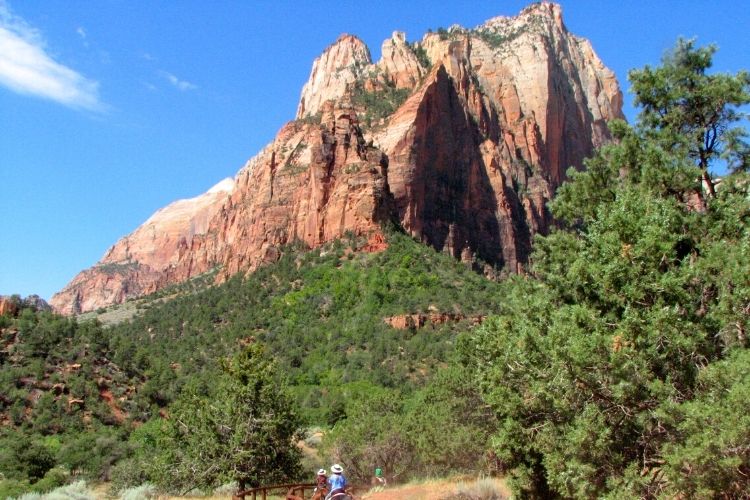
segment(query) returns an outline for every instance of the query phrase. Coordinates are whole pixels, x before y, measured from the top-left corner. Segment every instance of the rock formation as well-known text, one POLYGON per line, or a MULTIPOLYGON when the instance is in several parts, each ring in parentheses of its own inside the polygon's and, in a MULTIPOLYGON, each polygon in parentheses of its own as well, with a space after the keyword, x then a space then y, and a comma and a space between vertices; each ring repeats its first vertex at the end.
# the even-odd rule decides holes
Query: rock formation
POLYGON ((18 313, 19 307, 19 301, 13 300, 13 298, 5 296, 0 296, 0 315, 14 316, 18 313))
POLYGON ((392 219, 423 242, 463 260, 516 273, 527 260, 533 234, 547 231, 552 220, 545 207, 562 181, 569 166, 581 167, 584 158, 609 138, 606 121, 621 117, 622 96, 613 73, 601 63, 588 41, 570 34, 563 24, 560 6, 543 2, 527 8, 517 17, 497 17, 469 31, 458 26, 425 35, 421 41, 410 45, 402 32, 383 42, 381 59, 373 64, 367 46, 355 36, 343 35, 314 62, 309 80, 303 88, 296 118, 282 127, 275 139, 241 169, 232 183, 223 184, 198 198, 177 202, 156 213, 149 221, 113 246, 97 265, 81 273, 51 300, 57 310, 70 315, 142 295, 217 268, 219 280, 278 258, 281 245, 299 241, 312 248, 351 232, 379 240, 381 224, 392 219))
POLYGON ((36 311, 51 311, 52 307, 43 299, 37 295, 33 294, 23 299, 18 295, 4 296, 0 294, 0 315, 17 316, 21 309, 26 308, 36 311))
POLYGON ((383 318, 384 323, 393 328, 399 330, 413 329, 414 330, 423 328, 428 325, 433 328, 438 325, 458 322, 466 320, 473 326, 479 325, 486 319, 486 315, 475 315, 467 317, 463 314, 457 313, 446 313, 432 312, 428 314, 417 313, 413 314, 402 314, 383 318))

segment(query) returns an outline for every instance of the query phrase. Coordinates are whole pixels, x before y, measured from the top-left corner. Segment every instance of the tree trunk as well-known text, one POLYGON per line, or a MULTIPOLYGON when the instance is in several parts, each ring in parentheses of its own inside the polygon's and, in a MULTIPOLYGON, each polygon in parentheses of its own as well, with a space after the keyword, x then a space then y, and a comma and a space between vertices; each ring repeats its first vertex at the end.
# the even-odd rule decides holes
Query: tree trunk
POLYGON ((702 180, 704 185, 708 192, 710 197, 715 199, 716 193, 715 188, 712 181, 707 169, 704 169, 702 175, 702 180))

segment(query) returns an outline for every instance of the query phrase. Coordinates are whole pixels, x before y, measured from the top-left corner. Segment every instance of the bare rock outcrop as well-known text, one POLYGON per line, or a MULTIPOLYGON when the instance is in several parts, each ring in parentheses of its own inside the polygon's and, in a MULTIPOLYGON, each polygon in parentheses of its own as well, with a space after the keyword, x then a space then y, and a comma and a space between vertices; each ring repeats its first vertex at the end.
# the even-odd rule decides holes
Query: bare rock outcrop
POLYGON ((346 233, 369 235, 379 232, 382 223, 394 217, 393 205, 387 183, 387 159, 378 149, 366 144, 355 113, 350 109, 334 106, 334 101, 326 101, 321 107, 321 123, 291 122, 282 128, 275 140, 242 168, 230 188, 213 190, 197 198, 176 203, 157 213, 145 224, 113 246, 96 266, 81 273, 64 289, 53 297, 52 304, 62 313, 75 314, 140 296, 219 267, 219 278, 224 279, 238 272, 251 270, 261 263, 277 260, 282 245, 298 242, 314 247, 341 237, 346 233))
POLYGON ((36 311, 51 311, 52 307, 43 299, 39 295, 32 294, 23 299, 18 295, 4 296, 0 294, 0 315, 5 315, 13 317, 18 315, 21 309, 26 308, 36 311))
POLYGON ((383 43, 381 60, 373 63, 367 46, 353 35, 343 35, 314 61, 309 80, 303 87, 295 120, 282 127, 275 139, 242 168, 232 182, 195 199, 169 205, 111 248, 97 265, 81 273, 51 301, 58 312, 77 313, 142 295, 216 268, 220 280, 279 258, 280 246, 297 241, 314 248, 352 231, 379 243, 372 248, 384 249, 380 224, 392 219, 425 243, 490 272, 522 272, 529 255, 534 234, 547 232, 552 222, 546 207, 570 166, 582 168, 584 158, 609 139, 607 121, 621 117, 622 96, 614 74, 598 59, 589 42, 566 31, 559 5, 541 2, 525 9, 516 17, 497 17, 471 30, 455 26, 449 30, 426 34, 421 41, 411 44, 398 31, 383 43))
POLYGON ((448 313, 432 312, 427 314, 421 313, 395 315, 383 318, 384 323, 393 328, 399 330, 414 329, 412 330, 421 329, 427 326, 434 327, 442 324, 451 323, 455 323, 466 320, 472 326, 476 326, 481 324, 486 319, 486 315, 476 315, 468 316, 458 313, 448 313))
POLYGON ((19 301, 13 299, 12 297, 0 296, 0 315, 14 316, 18 313, 19 307, 19 301))
POLYGON ((381 58, 376 65, 382 76, 381 79, 385 84, 397 89, 404 88, 411 89, 416 87, 427 71, 419 61, 415 51, 407 44, 405 33, 396 31, 392 34, 391 38, 384 41, 381 48, 381 58))
POLYGON ((508 271, 518 272, 529 256, 532 235, 547 231, 552 220, 545 207, 562 181, 569 166, 581 167, 584 158, 609 139, 606 121, 621 117, 622 96, 613 73, 596 57, 589 42, 568 33, 562 21, 559 5, 544 3, 527 8, 517 18, 498 17, 470 31, 454 26, 449 32, 426 34, 420 45, 434 66, 428 76, 381 130, 374 132, 374 140, 390 158, 389 182, 403 227, 427 243, 465 260, 478 258, 491 265, 503 264, 508 271))

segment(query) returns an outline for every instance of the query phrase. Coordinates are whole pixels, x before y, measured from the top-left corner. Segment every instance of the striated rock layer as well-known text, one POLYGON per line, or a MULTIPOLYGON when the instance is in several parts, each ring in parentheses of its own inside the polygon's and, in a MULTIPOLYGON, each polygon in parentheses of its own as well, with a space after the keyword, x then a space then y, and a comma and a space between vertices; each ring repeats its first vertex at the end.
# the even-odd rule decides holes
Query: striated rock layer
POLYGON ((570 34, 564 26, 559 5, 543 3, 526 8, 518 17, 497 17, 471 30, 458 27, 425 35, 421 41, 410 45, 399 32, 383 43, 381 60, 373 64, 367 45, 352 35, 343 35, 314 62, 309 80, 303 88, 296 119, 283 126, 274 140, 242 168, 233 181, 225 182, 196 199, 177 202, 156 213, 149 221, 113 246, 97 265, 81 273, 51 300, 56 310, 69 314, 93 309, 152 292, 218 267, 220 280, 279 257, 279 246, 298 241, 312 248, 351 232, 379 241, 381 224, 392 219, 427 244, 463 260, 483 263, 488 267, 518 273, 527 260, 533 235, 547 231, 552 221, 546 207, 569 166, 581 167, 584 158, 609 139, 606 121, 621 117, 622 96, 614 74, 599 60, 588 41, 570 34))

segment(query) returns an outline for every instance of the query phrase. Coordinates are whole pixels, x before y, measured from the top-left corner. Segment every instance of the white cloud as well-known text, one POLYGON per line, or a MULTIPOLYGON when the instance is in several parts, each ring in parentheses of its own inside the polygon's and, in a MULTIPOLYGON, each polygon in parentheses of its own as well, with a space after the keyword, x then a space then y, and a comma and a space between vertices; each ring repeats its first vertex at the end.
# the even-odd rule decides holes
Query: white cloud
POLYGON ((161 71, 160 74, 163 78, 170 82, 173 86, 182 91, 193 90, 198 89, 197 85, 187 81, 180 79, 174 75, 170 73, 165 71, 161 71))
POLYGON ((4 1, 0 0, 0 84, 18 93, 40 97, 54 101, 72 108, 101 111, 105 109, 98 96, 98 82, 88 79, 66 66, 55 61, 45 50, 45 44, 38 30, 31 27, 22 19, 12 13, 4 1))

